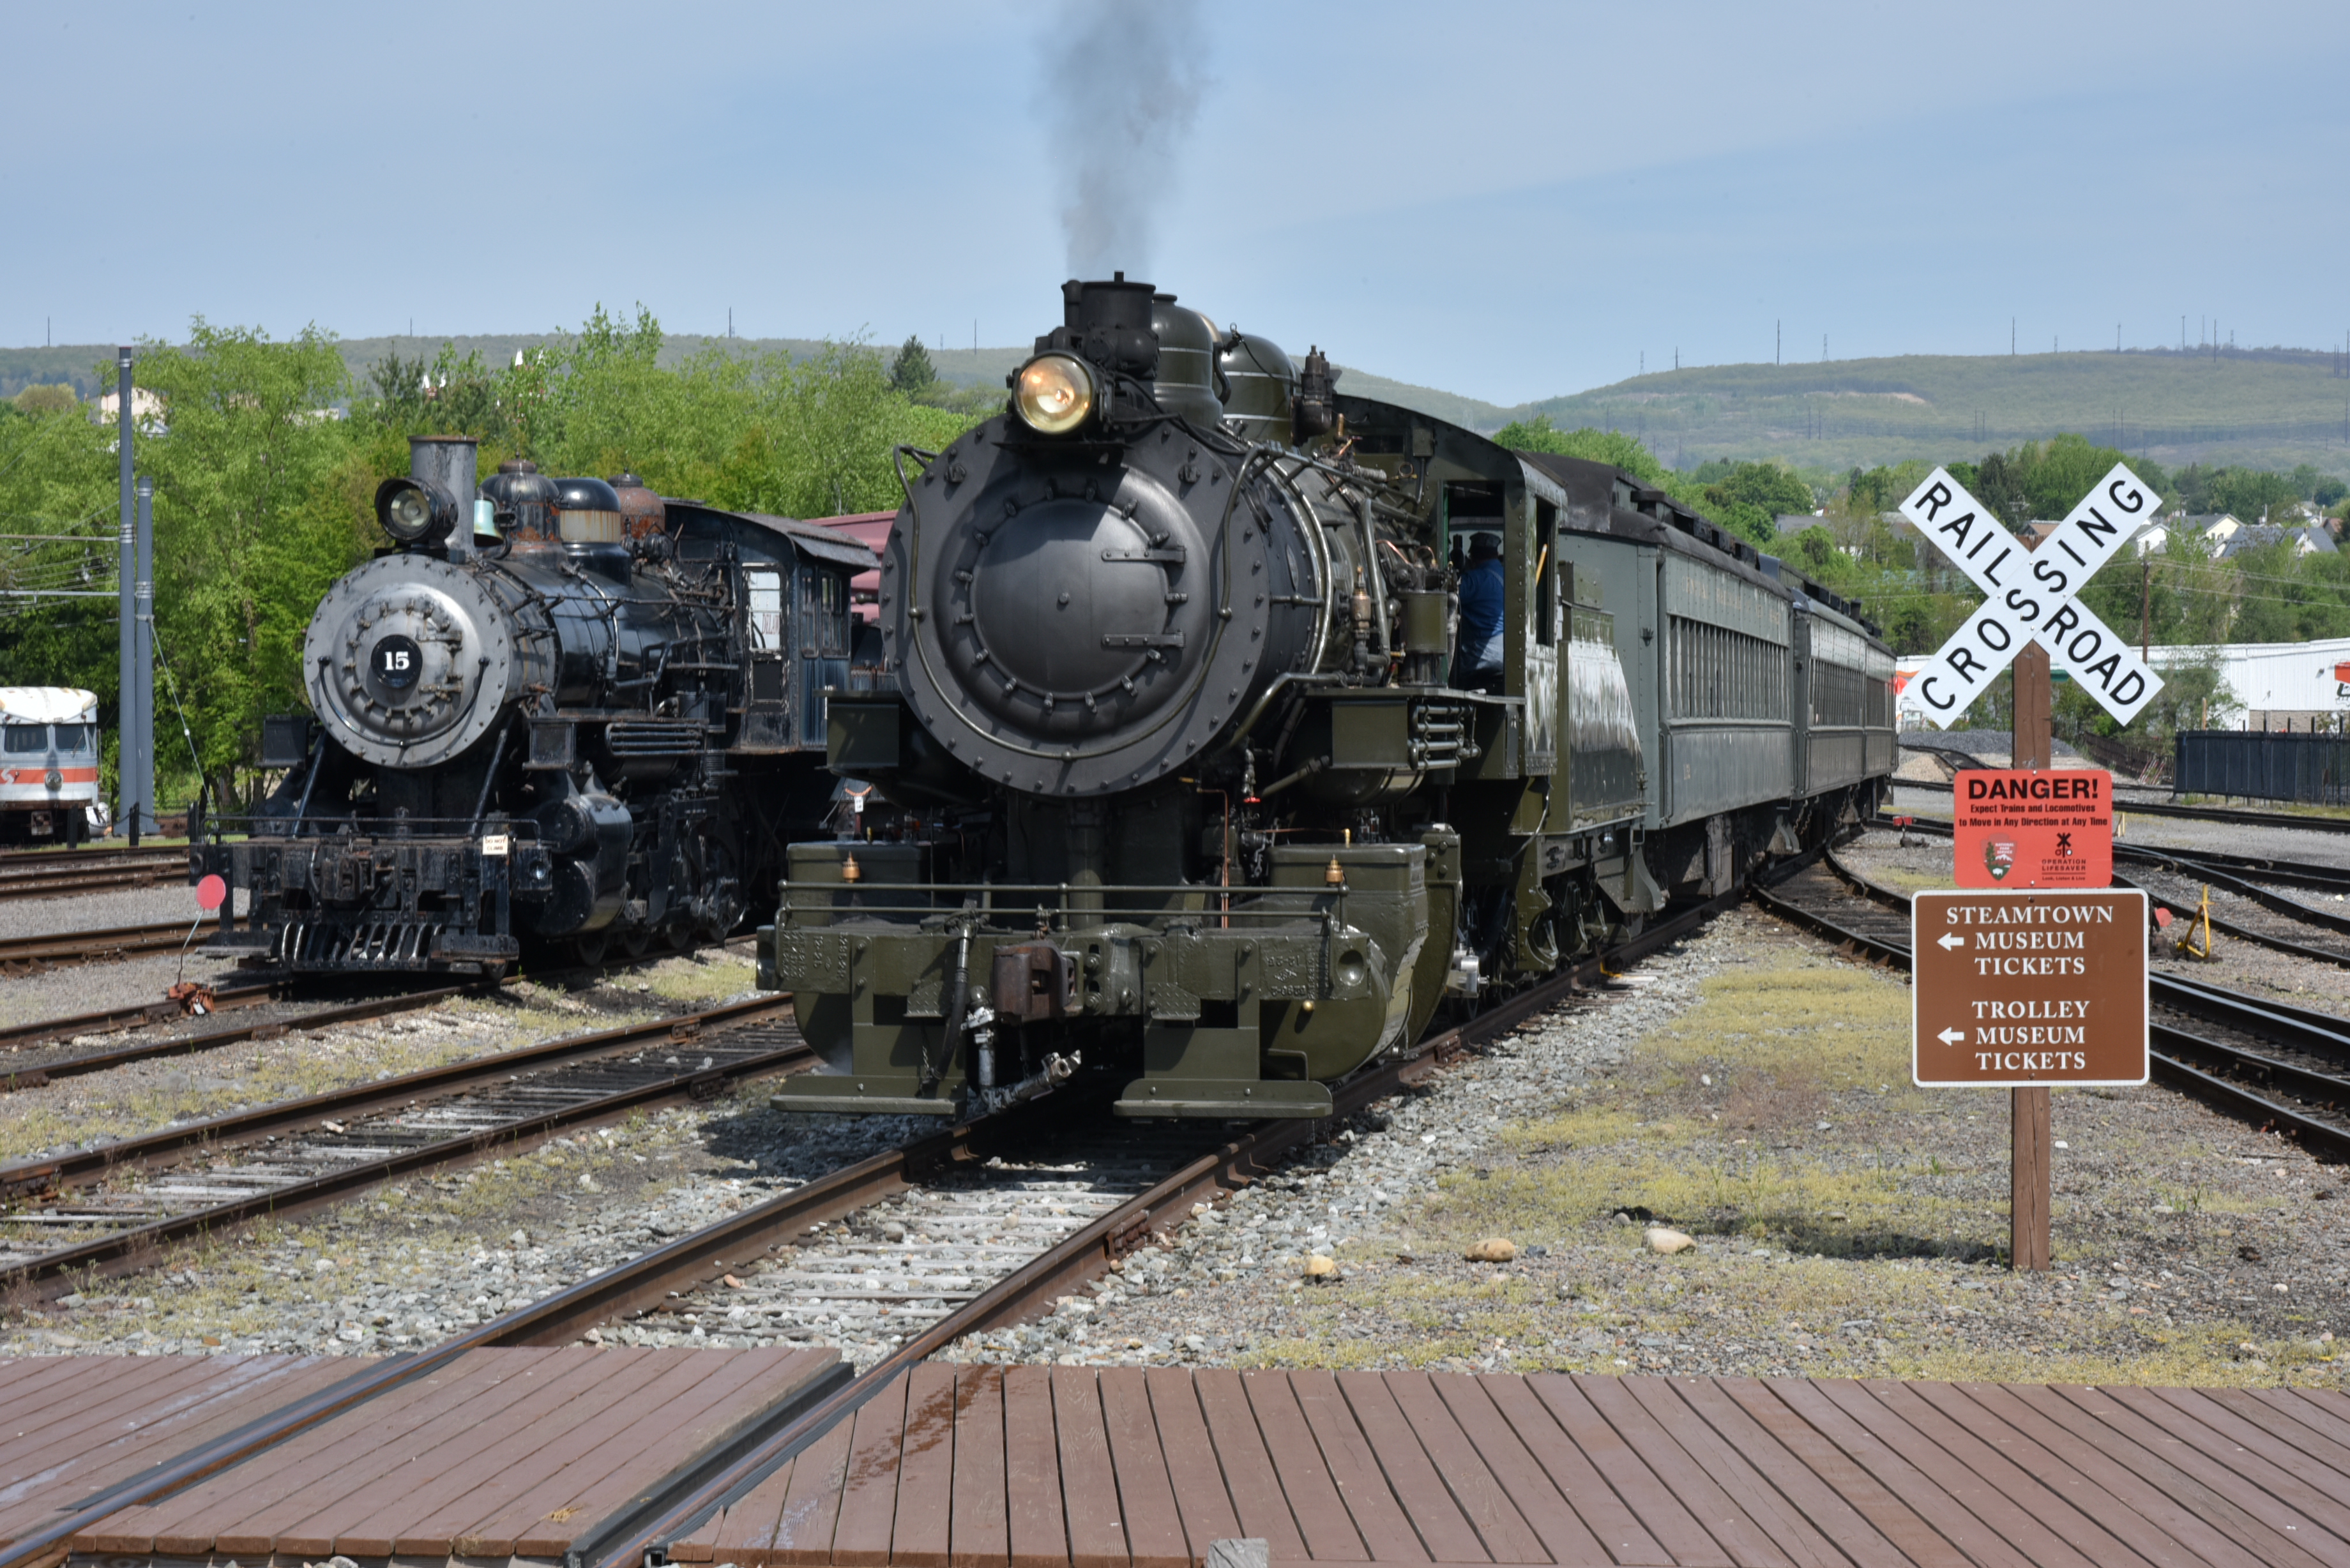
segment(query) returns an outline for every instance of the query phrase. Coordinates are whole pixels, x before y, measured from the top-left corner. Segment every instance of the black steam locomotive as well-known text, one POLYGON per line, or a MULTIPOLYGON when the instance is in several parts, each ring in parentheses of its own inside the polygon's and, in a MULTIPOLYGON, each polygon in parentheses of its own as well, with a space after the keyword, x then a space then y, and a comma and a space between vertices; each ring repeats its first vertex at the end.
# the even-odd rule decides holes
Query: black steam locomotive
POLYGON ((1342 394, 1318 349, 1303 362, 1124 277, 1066 286, 1064 319, 1012 379, 1008 410, 935 454, 917 453, 880 570, 884 681, 830 701, 829 758, 836 771, 870 780, 907 814, 894 834, 795 846, 766 963, 832 1072, 796 1079, 774 1103, 788 1110, 957 1114, 1094 1073, 1127 1116, 1327 1115, 1330 1081, 1418 1037, 1440 1003, 1522 986, 1638 927, 1675 898, 1713 895, 1873 808, 1894 759, 1891 652, 1854 606, 1609 465, 1513 451, 1411 410, 1342 394))
POLYGON ((304 669, 313 715, 267 722, 262 763, 289 771, 255 816, 198 818, 191 875, 219 874, 248 894, 249 913, 213 940, 294 971, 422 971, 497 974, 534 948, 584 961, 720 940, 777 885, 789 843, 824 832, 838 782, 824 769, 824 692, 870 683, 874 630, 850 616, 849 580, 878 559, 853 538, 795 521, 659 498, 633 477, 556 479, 513 462, 477 487, 473 441, 422 437, 411 442, 411 472, 380 486, 375 510, 393 545, 337 582, 317 607, 304 640, 304 669))

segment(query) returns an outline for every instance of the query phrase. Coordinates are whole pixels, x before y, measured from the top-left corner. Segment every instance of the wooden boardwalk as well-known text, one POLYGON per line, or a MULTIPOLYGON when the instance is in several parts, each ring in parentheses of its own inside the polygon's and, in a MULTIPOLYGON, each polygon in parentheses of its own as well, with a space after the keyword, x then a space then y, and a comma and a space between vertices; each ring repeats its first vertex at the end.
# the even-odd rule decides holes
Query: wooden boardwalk
POLYGON ((2334 1393, 1754 1379, 929 1366, 899 1379, 675 1547, 672 1560, 697 1563, 899 1565, 905 1568, 1188 1568, 1221 1539, 1259 1537, 1274 1563, 1709 1565, 1712 1568, 2234 1568, 2246 1563, 2350 1568, 2350 1397, 2334 1393))
MULTIPOLYGON (((932 1366, 891 1383, 671 1547, 678 1563, 931 1568, 1191 1568, 1218 1542, 1262 1540, 1272 1563, 1705 1565, 1709 1568, 2350 1568, 2350 1396, 2326 1391, 2204 1390, 1846 1381, 932 1366)), ((588 1563, 729 1453, 775 1430, 844 1373, 831 1352, 575 1348, 467 1352, 429 1376, 399 1384, 151 1504, 120 1506, 71 1538, 78 1568, 202 1563, 291 1568, 340 1555, 369 1568, 588 1563)), ((87 1356, 0 1362, 0 1546, 40 1535, 199 1447, 330 1390, 371 1365, 349 1358, 87 1356)))
POLYGON ((264 1414, 351 1376, 365 1365, 343 1358, 277 1356, 187 1358, 107 1355, 0 1360, 0 1549, 63 1520, 102 1493, 132 1480, 187 1449, 231 1432, 264 1414))

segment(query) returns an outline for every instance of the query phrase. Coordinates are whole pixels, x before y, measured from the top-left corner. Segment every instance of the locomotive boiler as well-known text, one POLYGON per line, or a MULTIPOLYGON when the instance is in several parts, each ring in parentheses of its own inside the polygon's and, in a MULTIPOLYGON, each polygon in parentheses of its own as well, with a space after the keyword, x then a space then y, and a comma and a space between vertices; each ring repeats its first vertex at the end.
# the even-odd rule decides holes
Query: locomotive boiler
POLYGON ((1010 379, 1007 409, 939 452, 900 452, 905 497, 883 556, 879 602, 885 673, 874 691, 832 697, 828 756, 905 809, 895 833, 794 846, 765 963, 831 1070, 799 1079, 773 1103, 789 1110, 956 1114, 1088 1075, 1135 1117, 1326 1115, 1330 1082, 1417 1037, 1448 997, 1467 1007, 1632 930, 1675 896, 1723 890, 1764 857, 1803 848, 1864 804, 1891 763, 1890 656, 1850 606, 1606 465, 1521 453, 1405 408, 1344 395, 1318 347, 1302 361, 1122 276, 1065 286, 1063 319, 1010 379), (1818 713, 1819 768, 1795 708, 1806 690, 1839 695, 1818 713), (1804 677, 1814 643, 1853 678, 1804 677))
POLYGON ((201 822, 192 875, 217 872, 249 893, 250 916, 215 939, 294 971, 402 970, 498 973, 533 948, 586 961, 722 940, 782 873, 785 845, 823 829, 837 781, 822 770, 822 692, 852 684, 847 580, 876 559, 853 540, 792 521, 661 499, 634 478, 551 478, 517 461, 477 485, 473 441, 418 437, 409 474, 383 482, 375 511, 392 545, 336 583, 314 612, 302 649, 310 715, 267 722, 261 762, 288 771, 255 816, 201 822))

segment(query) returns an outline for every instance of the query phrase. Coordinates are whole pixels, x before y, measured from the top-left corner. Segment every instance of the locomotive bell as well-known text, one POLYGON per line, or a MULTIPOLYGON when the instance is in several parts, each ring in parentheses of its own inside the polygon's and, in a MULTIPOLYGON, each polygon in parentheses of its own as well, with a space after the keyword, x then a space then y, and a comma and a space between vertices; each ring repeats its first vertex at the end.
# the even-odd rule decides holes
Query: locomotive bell
POLYGON ((550 542, 556 535, 556 488, 553 481, 540 472, 536 463, 526 460, 509 460, 501 463, 497 472, 480 485, 480 495, 493 504, 494 514, 510 537, 525 544, 550 542))

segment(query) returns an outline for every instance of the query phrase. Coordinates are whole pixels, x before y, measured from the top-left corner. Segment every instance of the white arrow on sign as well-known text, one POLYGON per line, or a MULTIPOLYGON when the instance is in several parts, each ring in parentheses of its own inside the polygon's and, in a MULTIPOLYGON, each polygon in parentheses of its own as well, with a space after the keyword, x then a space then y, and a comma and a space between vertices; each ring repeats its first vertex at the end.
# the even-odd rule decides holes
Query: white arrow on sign
POLYGON ((2071 664, 2074 678, 2122 723, 2132 722, 2164 685, 2132 646, 2102 623, 2076 597, 2080 587, 2122 545, 2138 524, 2153 517, 2158 500, 2124 464, 2116 464, 2037 550, 2029 550, 1943 469, 1939 468, 1901 504, 1901 512, 1986 594, 1986 600, 1919 670, 1912 684, 1930 722, 1944 728, 1962 712, 2029 640, 2036 640, 2071 664))
POLYGON ((1938 945, 1942 946, 1946 950, 1965 946, 1964 939, 1952 934, 1946 934, 1938 940, 1938 945))
POLYGON ((1948 1045, 1962 1042, 1965 1038, 1964 1032, 1947 1028, 1936 1036, 1948 1045))

